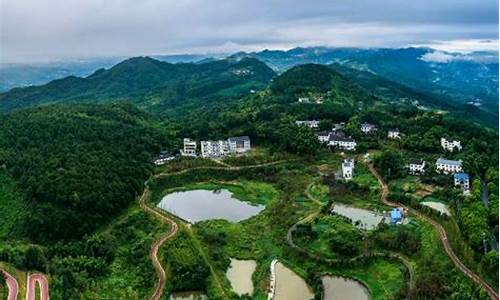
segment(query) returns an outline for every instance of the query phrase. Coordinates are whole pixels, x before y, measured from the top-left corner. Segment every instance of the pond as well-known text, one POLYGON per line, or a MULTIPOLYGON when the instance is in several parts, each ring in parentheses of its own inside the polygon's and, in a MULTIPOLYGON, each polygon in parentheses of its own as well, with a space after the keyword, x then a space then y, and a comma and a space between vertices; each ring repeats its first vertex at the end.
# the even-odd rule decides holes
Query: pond
POLYGON ((447 206, 443 203, 435 201, 422 201, 421 204, 432 208, 442 213, 443 214, 450 216, 451 214, 447 206))
POLYGON ((369 300, 370 296, 369 292, 364 285, 355 280, 337 276, 323 276, 322 279, 325 294, 324 295, 324 300, 341 300, 345 299, 356 300, 369 300))
POLYGON ((226 275, 231 284, 234 291, 240 296, 247 294, 251 296, 253 293, 254 286, 253 288, 252 275, 256 268, 256 261, 252 260, 239 260, 231 258, 231 263, 229 269, 227 270, 226 275))
POLYGON ((204 293, 200 292, 193 291, 191 292, 182 292, 174 293, 170 295, 169 300, 208 300, 208 298, 204 293))
POLYGON ((232 193, 225 188, 220 190, 196 190, 176 192, 164 196, 157 206, 162 209, 191 223, 195 223, 200 221, 212 219, 224 219, 233 222, 237 222, 251 217, 257 214, 266 207, 263 205, 254 205, 248 202, 241 201, 233 197, 232 193))
POLYGON ((389 218, 384 215, 384 214, 368 210, 362 209, 339 203, 335 203, 333 207, 332 211, 338 214, 346 217, 352 220, 353 224, 359 221, 360 225, 358 227, 365 229, 371 229, 375 228, 382 222, 389 222, 389 218))
POLYGON ((310 288, 303 279, 294 272, 278 261, 275 265, 276 283, 275 290, 275 294, 273 300, 305 300, 312 299, 314 295, 310 288))

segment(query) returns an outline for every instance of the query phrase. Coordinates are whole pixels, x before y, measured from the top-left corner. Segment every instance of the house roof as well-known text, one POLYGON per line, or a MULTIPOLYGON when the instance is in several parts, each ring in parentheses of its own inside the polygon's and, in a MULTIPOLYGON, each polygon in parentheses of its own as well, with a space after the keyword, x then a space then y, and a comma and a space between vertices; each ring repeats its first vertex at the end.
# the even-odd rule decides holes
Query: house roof
POLYGON ((461 160, 455 161, 457 160, 449 160, 441 157, 437 159, 436 164, 442 164, 453 165, 460 166, 462 165, 462 161, 461 160))
POLYGON ((402 216, 401 211, 397 208, 393 208, 390 214, 392 220, 398 220, 402 218, 402 216))
POLYGON ((370 123, 365 123, 367 122, 361 124, 363 125, 360 126, 365 127, 375 127, 375 125, 370 123))
POLYGON ((326 130, 321 131, 317 132, 317 135, 320 136, 328 136, 330 135, 330 131, 326 130))
POLYGON ((229 137, 228 140, 230 142, 239 142, 250 141, 250 138, 247 136, 239 136, 235 137, 229 137))
POLYGON ((345 137, 342 133, 342 135, 334 133, 335 134, 331 134, 329 138, 329 141, 349 142, 355 142, 355 140, 354 139, 350 137, 345 137))
POLYGON ((417 165, 421 165, 425 162, 421 159, 411 159, 409 162, 409 164, 417 165))
POLYGON ((454 174, 454 179, 460 181, 468 181, 469 179, 469 175, 466 173, 458 173, 454 174))

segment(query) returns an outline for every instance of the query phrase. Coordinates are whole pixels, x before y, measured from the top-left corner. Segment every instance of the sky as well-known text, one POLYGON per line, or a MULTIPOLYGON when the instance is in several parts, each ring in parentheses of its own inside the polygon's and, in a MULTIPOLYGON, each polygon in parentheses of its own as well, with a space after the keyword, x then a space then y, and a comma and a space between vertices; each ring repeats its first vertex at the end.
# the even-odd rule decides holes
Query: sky
POLYGON ((443 51, 498 50, 498 0, 492 0, 268 0, 42 0, 0 0, 0 62, 16 62, 45 61, 75 58, 195 53, 223 53, 241 51, 257 51, 265 49, 287 49, 300 46, 363 47, 403 47, 411 45, 429 45, 443 51))

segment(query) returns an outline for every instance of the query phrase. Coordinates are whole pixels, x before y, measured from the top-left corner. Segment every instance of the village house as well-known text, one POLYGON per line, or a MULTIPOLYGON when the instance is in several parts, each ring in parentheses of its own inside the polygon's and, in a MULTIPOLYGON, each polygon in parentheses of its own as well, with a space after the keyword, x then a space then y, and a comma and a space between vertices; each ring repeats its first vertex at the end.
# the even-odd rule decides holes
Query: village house
POLYGON ((404 212, 403 208, 399 207, 397 208, 393 208, 390 213, 390 220, 391 224, 396 225, 402 224, 402 223, 404 216, 404 212))
POLYGON ((218 158, 229 155, 230 154, 229 147, 229 142, 226 140, 219 140, 217 141, 201 141, 201 153, 202 157, 207 158, 218 158))
POLYGON ((409 174, 416 175, 423 174, 425 171, 425 161, 424 161, 420 159, 411 159, 408 165, 408 170, 409 174))
POLYGON ((361 131, 366 134, 372 133, 376 131, 377 129, 377 127, 373 124, 368 123, 364 122, 366 123, 361 124, 361 131))
POLYGON ((307 97, 299 97, 298 100, 299 103, 310 103, 310 99, 307 97))
POLYGON ((469 175, 466 173, 461 172, 459 173, 454 174, 454 185, 456 186, 460 186, 464 191, 466 193, 468 192, 470 188, 469 175))
POLYGON ((313 120, 311 121, 295 121, 295 124, 298 126, 306 126, 310 128, 318 128, 319 126, 319 121, 313 120))
POLYGON ((237 137, 232 137, 228 138, 229 147, 229 151, 232 153, 243 153, 248 151, 251 150, 250 138, 247 136, 239 136, 237 137))
POLYGON ((332 131, 338 131, 343 130, 346 124, 343 122, 339 122, 341 123, 335 123, 333 126, 332 131))
POLYGON ((331 133, 330 131, 325 130, 317 133, 318 138, 321 143, 328 143, 329 139, 329 137, 331 133))
POLYGON ((166 154, 161 154, 157 157, 158 158, 154 160, 154 164, 158 166, 167 163, 167 162, 175 159, 175 156, 170 156, 166 154))
POLYGON ((345 159, 342 164, 342 176, 345 181, 351 180, 353 178, 354 160, 352 159, 345 159))
POLYGON ((400 133, 399 129, 395 128, 393 129, 389 129, 388 132, 388 138, 393 139, 399 139, 400 137, 400 133))
POLYGON ((350 137, 346 137, 343 133, 339 132, 331 132, 329 138, 328 145, 331 146, 341 149, 346 150, 355 150, 357 145, 355 140, 354 139, 350 137))
POLYGON ((461 160, 455 161, 457 160, 449 160, 441 157, 437 159, 436 164, 436 170, 445 174, 452 173, 457 173, 462 171, 462 162, 461 160))
POLYGON ((183 143, 183 148, 181 151, 181 156, 187 156, 196 157, 196 151, 197 145, 196 141, 192 140, 188 138, 184 138, 183 143))
POLYGON ((456 150, 460 151, 462 149, 461 142, 457 140, 449 140, 445 138, 441 138, 441 145, 444 150, 452 152, 456 150))

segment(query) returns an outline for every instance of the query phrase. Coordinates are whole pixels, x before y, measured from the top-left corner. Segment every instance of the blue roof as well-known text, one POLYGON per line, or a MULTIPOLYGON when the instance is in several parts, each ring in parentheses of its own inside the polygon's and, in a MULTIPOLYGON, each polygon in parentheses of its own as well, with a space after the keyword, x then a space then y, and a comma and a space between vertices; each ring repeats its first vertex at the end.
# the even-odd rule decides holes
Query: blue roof
POLYGON ((393 222, 398 221, 402 219, 401 211, 397 208, 395 208, 393 209, 392 210, 390 214, 392 223, 393 222))
POLYGON ((460 181, 465 181, 469 180, 469 175, 466 173, 458 173, 454 174, 454 179, 460 181))

